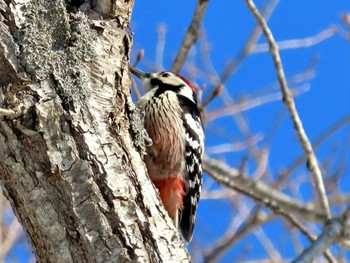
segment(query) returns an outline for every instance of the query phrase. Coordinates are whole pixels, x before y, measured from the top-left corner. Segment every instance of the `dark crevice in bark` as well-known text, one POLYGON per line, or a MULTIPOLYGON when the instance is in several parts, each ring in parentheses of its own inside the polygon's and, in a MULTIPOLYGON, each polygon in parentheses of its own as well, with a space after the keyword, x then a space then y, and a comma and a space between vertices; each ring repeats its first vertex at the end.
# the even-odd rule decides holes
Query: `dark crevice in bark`
POLYGON ((17 131, 16 133, 17 137, 22 143, 22 148, 23 164, 26 170, 33 180, 37 182, 37 186, 44 188, 47 192, 51 194, 48 201, 57 209, 58 220, 61 225, 65 226, 67 238, 67 241, 73 245, 68 248, 76 248, 70 252, 75 255, 73 258, 81 260, 85 262, 91 262, 89 258, 86 255, 86 248, 79 232, 79 221, 75 216, 71 216, 75 214, 72 208, 72 203, 67 192, 70 188, 70 186, 62 180, 63 175, 58 170, 54 171, 51 171, 50 161, 47 155, 48 150, 44 140, 39 136, 31 138, 24 135, 17 131), (36 173, 40 172, 40 170, 45 178, 40 179, 36 178, 36 173))
POLYGON ((155 249, 156 251, 157 252, 149 255, 151 256, 149 259, 150 262, 162 262, 161 258, 161 254, 158 247, 157 243, 153 236, 152 232, 150 231, 150 227, 149 222, 142 222, 139 220, 137 220, 137 223, 139 228, 142 233, 143 244, 144 243, 146 247, 146 249, 155 249))
POLYGON ((78 11, 79 7, 86 2, 88 1, 84 0, 65 0, 66 7, 68 12, 74 12, 74 13, 78 11))
MULTIPOLYGON (((113 233, 118 235, 129 256, 130 260, 135 260, 134 247, 130 246, 130 241, 125 239, 125 235, 122 233, 121 229, 125 228, 122 221, 118 217, 116 212, 115 214, 115 209, 113 201, 115 199, 113 194, 111 190, 108 186, 106 182, 106 173, 103 165, 93 153, 89 149, 85 142, 82 134, 78 131, 69 118, 64 119, 69 125, 69 129, 76 143, 80 159, 88 161, 91 165, 92 170, 93 178, 104 200, 109 207, 109 211, 99 205, 100 210, 106 217, 108 221, 113 233)), ((102 242, 108 247, 106 242, 104 241, 102 242)), ((108 248, 111 250, 113 248, 108 248)))
MULTIPOLYGON (((26 200, 22 199, 22 195, 16 191, 20 191, 16 184, 20 184, 20 181, 9 178, 14 176, 15 172, 11 168, 4 165, 0 164, 0 170, 1 178, 3 182, 5 191, 4 192, 5 196, 10 200, 15 213, 17 217, 21 223, 27 226, 24 230, 29 238, 29 241, 35 249, 38 244, 42 245, 40 251, 37 251, 37 256, 41 258, 44 262, 46 257, 47 260, 51 255, 49 246, 46 246, 44 241, 45 239, 42 232, 40 231, 41 229, 37 227, 37 222, 35 222, 35 218, 31 218, 26 216, 26 210, 28 209, 26 206, 26 200), (31 232, 36 229, 35 233, 31 232)), ((22 164, 22 160, 17 160, 17 163, 25 166, 25 163, 22 164)), ((17 178, 23 175, 17 175, 16 178, 17 178)), ((31 175, 31 177, 35 177, 35 175, 31 175)))
POLYGON ((54 189, 52 189, 53 194, 52 199, 55 207, 59 208, 58 214, 59 216, 59 222, 65 227, 67 240, 70 244, 69 248, 72 255, 73 261, 78 262, 92 262, 88 256, 90 248, 81 235, 79 230, 81 223, 79 219, 75 215, 72 204, 71 196, 69 193, 71 187, 65 180, 61 180, 64 175, 57 170, 55 174, 53 174, 52 178, 49 182, 54 189))
POLYGON ((89 158, 92 162, 92 168, 95 175, 96 175, 94 179, 99 189, 101 194, 108 205, 110 210, 105 210, 104 208, 100 207, 101 210, 106 217, 112 230, 113 234, 117 234, 122 242, 123 246, 126 250, 129 257, 132 261, 136 260, 136 255, 134 252, 134 247, 129 244, 131 244, 130 240, 127 240, 127 237, 122 233, 122 229, 126 229, 125 228, 123 221, 119 218, 117 213, 115 213, 115 209, 114 205, 113 200, 115 200, 113 193, 109 187, 106 182, 106 175, 105 171, 100 172, 100 168, 104 166, 100 165, 102 164, 98 164, 98 161, 93 154, 89 158))
POLYGON ((53 85, 52 85, 55 89, 57 95, 61 100, 62 106, 65 111, 68 112, 70 111, 75 112, 75 109, 73 99, 66 91, 62 86, 60 82, 55 78, 54 74, 50 74, 50 79, 53 83, 53 85))

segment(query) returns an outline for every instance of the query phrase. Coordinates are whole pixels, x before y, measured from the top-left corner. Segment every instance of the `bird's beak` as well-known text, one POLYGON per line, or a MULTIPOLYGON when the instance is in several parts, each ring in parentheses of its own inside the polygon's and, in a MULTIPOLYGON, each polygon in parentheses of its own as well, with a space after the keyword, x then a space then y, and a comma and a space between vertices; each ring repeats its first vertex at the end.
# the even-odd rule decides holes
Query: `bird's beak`
POLYGON ((146 73, 131 66, 130 67, 131 73, 137 77, 141 79, 145 79, 149 78, 151 74, 150 73, 146 73))

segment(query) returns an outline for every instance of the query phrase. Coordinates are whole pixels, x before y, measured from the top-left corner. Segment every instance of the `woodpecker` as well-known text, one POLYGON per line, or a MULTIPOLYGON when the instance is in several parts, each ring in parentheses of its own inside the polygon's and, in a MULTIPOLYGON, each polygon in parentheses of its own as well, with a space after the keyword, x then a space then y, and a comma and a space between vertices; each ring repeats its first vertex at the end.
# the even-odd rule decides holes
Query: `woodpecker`
POLYGON ((204 134, 200 111, 198 109, 195 89, 187 79, 175 73, 165 71, 157 73, 146 73, 132 67, 130 67, 132 73, 142 81, 144 88, 148 91, 135 105, 145 113, 144 126, 153 143, 147 150, 144 160, 151 180, 159 191, 161 199, 169 215, 185 240, 189 243, 192 237, 196 218, 196 211, 200 195, 202 182, 202 157, 204 149, 204 134))

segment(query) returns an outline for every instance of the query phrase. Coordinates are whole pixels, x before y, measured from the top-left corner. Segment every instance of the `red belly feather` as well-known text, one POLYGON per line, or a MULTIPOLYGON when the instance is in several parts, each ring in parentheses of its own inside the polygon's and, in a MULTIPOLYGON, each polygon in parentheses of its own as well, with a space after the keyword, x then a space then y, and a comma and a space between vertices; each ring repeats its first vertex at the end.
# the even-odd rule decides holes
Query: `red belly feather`
POLYGON ((184 183, 180 178, 176 177, 167 177, 169 178, 158 180, 153 180, 153 182, 157 188, 159 190, 161 199, 169 215, 173 220, 176 215, 176 213, 178 209, 183 209, 183 198, 186 194, 184 190, 184 183))

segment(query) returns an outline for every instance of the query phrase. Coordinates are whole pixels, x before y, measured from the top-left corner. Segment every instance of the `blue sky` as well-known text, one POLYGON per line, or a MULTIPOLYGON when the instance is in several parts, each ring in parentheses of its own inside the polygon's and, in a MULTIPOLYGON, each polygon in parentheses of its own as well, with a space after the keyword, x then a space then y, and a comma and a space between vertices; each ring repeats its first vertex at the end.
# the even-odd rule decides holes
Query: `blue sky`
MULTIPOLYGON (((304 72, 316 59, 315 76, 289 88, 303 88, 309 90, 296 98, 296 104, 305 129, 312 142, 331 125, 350 112, 350 47, 346 35, 346 27, 341 20, 341 14, 350 10, 348 1, 308 1, 296 0, 294 1, 280 1, 268 23, 277 41, 281 41, 311 37, 332 26, 340 27, 338 31, 331 37, 312 47, 281 50, 281 56, 287 78, 304 72)), ((161 24, 166 26, 165 46, 162 65, 165 70, 169 69, 176 54, 194 12, 196 1, 136 1, 131 26, 135 34, 134 38, 133 57, 141 49, 145 49, 145 58, 138 66, 145 70, 150 70, 150 63, 156 59, 157 29, 161 24)), ((245 43, 256 23, 244 1, 209 1, 203 25, 204 32, 211 48, 210 57, 217 74, 222 73, 225 67, 237 54, 245 43)), ((267 145, 270 152, 268 168, 272 178, 277 178, 281 169, 289 167, 302 152, 288 115, 280 100, 243 113, 249 127, 251 135, 262 135, 262 140, 257 145, 261 148, 267 145), (271 126, 282 113, 283 118, 271 141, 266 136, 271 126)), ((264 88, 276 83, 276 74, 269 52, 249 55, 224 87, 234 100, 242 96, 252 97, 264 88)), ((226 230, 236 212, 229 201, 203 200, 200 205, 197 226, 191 250, 196 246, 205 249, 214 243, 226 230)), ((206 143, 208 147, 227 142, 240 142, 244 137, 230 117, 207 123, 206 132, 207 138, 206 143), (226 136, 217 136, 216 129, 230 131, 226 136)), ((349 127, 345 126, 328 139, 316 152, 320 162, 331 161, 327 172, 334 172, 346 148, 346 139, 349 134, 349 127)), ((279 220, 274 220, 263 228, 284 258, 292 259, 295 255, 283 223, 279 220)), ((254 235, 250 235, 223 257, 220 262, 231 262, 241 255, 243 250, 249 250, 242 259, 253 259, 264 258, 268 255, 254 235)), ((303 201, 310 201, 315 199, 312 184, 305 182, 300 184, 299 195, 294 197, 303 201)), ((247 151, 212 156, 227 161, 233 166, 239 166, 247 151)), ((341 191, 349 192, 350 188, 349 168, 348 165, 341 175, 340 186, 341 191)), ((197 67, 203 68, 198 44, 196 45, 189 61, 195 61, 197 67)), ((224 105, 220 98, 213 101, 208 110, 220 109, 224 105)), ((303 164, 293 176, 310 176, 303 164)), ((210 190, 222 189, 205 176, 205 186, 211 185, 210 190)), ((200 85, 207 82, 199 77, 194 80, 200 85)), ((254 170, 254 162, 249 162, 250 171, 254 170)), ((262 36, 257 43, 267 43, 262 36)), ((189 78, 188 70, 181 72, 189 78)), ((248 199, 244 198, 248 206, 252 204, 248 199)), ((256 6, 261 6, 262 1, 256 1, 256 6)), ((307 245, 305 239, 301 237, 302 244, 307 245)), ((279 92, 277 86, 270 91, 279 92)), ((194 259, 201 262, 199 257, 194 259)), ((238 194, 236 198, 243 198, 238 194)))
MULTIPOLYGON (((290 88, 308 88, 306 92, 296 98, 296 104, 306 132, 312 141, 322 134, 329 126, 350 113, 350 48, 345 25, 341 22, 340 15, 344 12, 350 12, 349 2, 344 0, 330 0, 308 1, 299 0, 289 1, 284 0, 279 3, 268 23, 277 41, 306 38, 315 35, 333 25, 341 28, 335 35, 312 47, 282 50, 281 55, 286 75, 290 77, 303 72, 307 69, 314 58, 318 58, 314 77, 290 88)), ((140 49, 145 49, 145 57, 138 67, 148 70, 151 62, 156 60, 157 29, 160 24, 166 25, 166 36, 163 63, 164 69, 169 69, 177 52, 195 9, 196 1, 147 0, 149 1, 136 1, 131 24, 134 34, 133 60, 140 49)), ((211 49, 210 57, 217 73, 221 74, 228 62, 235 58, 249 36, 256 23, 243 1, 209 1, 203 25, 211 49)), ((267 146, 270 151, 268 169, 272 178, 277 178, 281 170, 288 167, 302 152, 291 123, 282 103, 277 101, 243 113, 249 127, 251 135, 261 135, 262 139, 258 144, 259 149, 267 146), (271 126, 282 113, 283 118, 271 141, 265 138, 271 126)), ((201 261, 201 252, 214 244, 227 230, 228 226, 237 213, 232 203, 226 200, 204 200, 200 202, 194 238, 189 248, 196 263, 201 261)), ((264 88, 276 83, 276 73, 269 53, 265 52, 251 55, 245 59, 243 63, 224 87, 233 99, 237 100, 240 96, 253 97, 264 88)), ((230 116, 206 124, 207 147, 229 142, 241 142, 244 137, 230 116), (218 137, 218 130, 225 135, 218 137)), ((343 155, 349 133, 349 126, 345 126, 328 139, 316 152, 320 162, 331 159, 329 171, 335 171, 343 155)), ((269 257, 255 235, 249 235, 222 257, 219 262, 235 262, 239 259, 256 259, 269 257)), ((292 259, 297 254, 292 248, 286 227, 281 220, 274 220, 263 228, 266 234, 276 246, 283 258, 292 259)), ((239 166, 247 151, 241 151, 227 154, 213 155, 235 167, 239 166)), ((301 200, 315 200, 311 184, 307 182, 300 185, 299 195, 294 197, 301 200)), ((350 192, 350 170, 348 164, 341 176, 339 188, 345 192, 350 192)), ((12 251, 6 262, 13 262, 13 259, 27 251, 28 247, 21 244, 12 251)), ((191 58, 199 68, 203 68, 198 45, 196 45, 191 58)), ((206 176, 204 185, 211 190, 223 189, 206 176)), ((223 107, 222 99, 216 98, 208 108, 209 111, 223 107)), ((303 164, 293 176, 297 179, 299 175, 310 176, 303 164)), ((236 193, 235 198, 242 198, 249 208, 254 202, 236 193)), ((200 85, 207 83, 203 78, 198 77, 194 80, 200 85)), ((248 171, 254 170, 254 162, 249 161, 248 171)), ((307 245, 307 241, 299 234, 303 246, 307 245)), ((257 43, 267 43, 262 36, 257 43)), ((278 92, 278 85, 269 91, 278 92)), ((204 98, 210 88, 210 82, 204 94, 204 98)), ((289 194, 290 189, 285 186, 284 191, 289 194)), ((256 6, 261 6, 262 1, 256 1, 256 6)), ((183 74, 188 77, 186 69, 183 74)))

